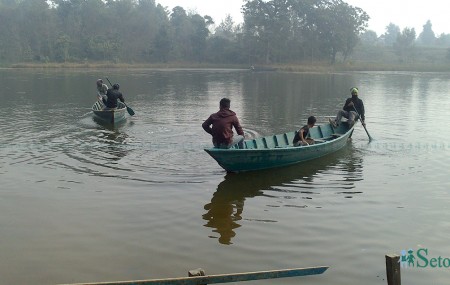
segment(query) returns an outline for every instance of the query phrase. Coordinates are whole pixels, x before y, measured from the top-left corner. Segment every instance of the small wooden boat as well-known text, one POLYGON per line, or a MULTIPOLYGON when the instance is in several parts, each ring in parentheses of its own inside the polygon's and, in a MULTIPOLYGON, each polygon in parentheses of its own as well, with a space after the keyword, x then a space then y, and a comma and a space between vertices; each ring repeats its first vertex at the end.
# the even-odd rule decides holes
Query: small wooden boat
POLYGON ((318 125, 310 130, 310 136, 316 143, 311 145, 294 147, 292 143, 295 132, 291 132, 248 140, 244 140, 244 146, 240 150, 237 145, 229 149, 210 148, 204 150, 216 160, 220 166, 228 172, 241 172, 258 170, 286 166, 318 158, 339 150, 346 145, 348 138, 350 138, 353 132, 353 128, 346 122, 342 122, 336 129, 329 124, 318 125))
POLYGON ((108 123, 113 124, 118 123, 124 120, 125 120, 126 116, 127 108, 125 104, 118 100, 118 104, 117 108, 111 109, 104 109, 105 107, 104 103, 100 100, 97 100, 92 107, 92 110, 95 116, 102 121, 108 123))
POLYGON ((251 66, 250 69, 251 71, 256 72, 270 72, 277 71, 278 69, 278 68, 267 66, 251 66))

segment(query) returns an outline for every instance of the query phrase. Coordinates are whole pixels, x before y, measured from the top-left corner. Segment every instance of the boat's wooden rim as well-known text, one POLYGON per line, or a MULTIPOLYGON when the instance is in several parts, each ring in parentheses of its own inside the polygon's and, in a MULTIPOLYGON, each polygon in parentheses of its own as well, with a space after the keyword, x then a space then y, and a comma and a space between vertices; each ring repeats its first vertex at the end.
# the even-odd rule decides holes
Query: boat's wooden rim
POLYGON ((126 110, 126 105, 123 103, 122 102, 118 102, 118 107, 113 109, 96 109, 93 107, 101 108, 99 107, 103 108, 105 106, 103 102, 104 101, 99 100, 97 101, 96 101, 92 107, 92 111, 97 112, 120 112, 126 110), (119 108, 120 105, 123 108, 119 108))
MULTIPOLYGON (((250 152, 248 153, 257 152, 261 152, 284 151, 290 151, 304 149, 308 149, 320 147, 342 140, 347 138, 347 134, 353 132, 354 127, 350 127, 344 134, 338 133, 332 133, 331 136, 320 138, 312 138, 317 142, 313 145, 301 146, 293 146, 292 144, 288 144, 279 146, 259 148, 245 148, 241 149, 232 147, 228 149, 220 148, 203 148, 207 152, 216 152, 214 153, 223 152, 250 152)), ((267 138, 274 137, 278 137, 287 136, 287 134, 291 134, 294 132, 289 132, 287 133, 279 134, 271 136, 266 136, 253 139, 246 140, 243 142, 249 144, 256 140, 263 140, 267 138)))

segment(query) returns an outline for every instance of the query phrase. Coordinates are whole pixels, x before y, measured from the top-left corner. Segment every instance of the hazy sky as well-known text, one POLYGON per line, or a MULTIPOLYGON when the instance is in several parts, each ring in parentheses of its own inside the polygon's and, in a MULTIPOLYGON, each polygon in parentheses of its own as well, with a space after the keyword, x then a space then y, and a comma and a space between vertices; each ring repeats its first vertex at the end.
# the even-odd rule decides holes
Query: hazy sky
MULTIPOLYGON (((369 21, 369 29, 374 30, 379 35, 383 34, 387 25, 392 22, 402 30, 406 27, 415 29, 418 36, 427 20, 431 20, 432 28, 436 35, 443 33, 450 34, 450 0, 347 0, 343 0, 353 6, 359 7, 368 13, 371 18, 369 21)), ((240 9, 243 3, 243 0, 156 0, 156 2, 168 7, 170 11, 174 6, 180 6, 188 11, 192 10, 202 15, 210 15, 218 25, 228 13, 230 14, 236 23, 243 21, 240 9)))

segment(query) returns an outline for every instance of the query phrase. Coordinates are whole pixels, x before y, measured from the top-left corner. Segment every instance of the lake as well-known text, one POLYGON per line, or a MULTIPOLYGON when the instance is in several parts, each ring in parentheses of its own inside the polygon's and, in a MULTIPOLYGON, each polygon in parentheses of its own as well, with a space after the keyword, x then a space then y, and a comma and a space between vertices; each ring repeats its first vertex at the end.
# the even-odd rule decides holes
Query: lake
POLYGON ((2 116, 0 146, 0 221, 1 237, 0 284, 54 284, 162 278, 187 276, 187 270, 202 268, 209 274, 218 274, 327 265, 331 267, 323 275, 256 282, 263 284, 385 284, 385 255, 412 249, 417 263, 401 270, 404 284, 448 284, 450 263, 437 266, 431 258, 450 258, 450 212, 448 206, 450 202, 450 118, 449 73, 364 72, 327 74, 311 73, 252 72, 245 70, 157 70, 141 69, 119 70, 24 70, 0 69, 0 112, 2 116), (237 113, 247 138, 287 132, 300 128, 310 115, 316 115, 319 124, 325 122, 340 109, 353 86, 359 87, 360 97, 365 102, 367 130, 374 139, 370 144, 362 126, 357 124, 352 138, 342 150, 317 160, 285 168, 238 174, 227 174, 203 149, 212 145, 211 138, 200 126, 211 113, 217 112, 221 97, 231 98, 231 109, 237 113), (91 108, 96 99, 95 79, 106 77, 119 84, 127 102, 137 114, 115 128, 93 120, 91 108), (419 249, 428 249, 427 264, 418 254, 419 249))

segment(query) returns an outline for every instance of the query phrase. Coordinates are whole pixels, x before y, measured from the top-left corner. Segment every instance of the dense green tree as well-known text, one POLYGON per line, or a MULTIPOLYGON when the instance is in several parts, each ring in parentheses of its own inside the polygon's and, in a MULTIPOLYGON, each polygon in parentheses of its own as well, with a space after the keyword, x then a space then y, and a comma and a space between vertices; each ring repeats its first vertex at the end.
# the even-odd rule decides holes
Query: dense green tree
POLYGON ((450 45, 450 34, 446 34, 442 33, 436 40, 436 44, 439 46, 449 47, 450 45))
POLYGON ((206 43, 207 38, 209 35, 209 31, 208 26, 212 23, 211 17, 207 16, 203 17, 198 14, 190 15, 190 22, 192 29, 190 36, 190 42, 192 53, 192 59, 201 63, 205 59, 206 43))
POLYGON ((341 52, 344 58, 350 54, 358 42, 360 33, 364 31, 369 17, 362 9, 351 6, 340 0, 275 0, 271 1, 247 0, 243 6, 245 37, 254 62, 262 59, 264 63, 277 62, 283 62, 295 58, 300 59, 302 53, 304 57, 309 49, 320 58, 328 58, 333 64, 337 54, 341 52))
POLYGON ((432 25, 430 20, 429 19, 423 27, 423 30, 419 35, 417 40, 419 44, 428 46, 435 45, 436 39, 436 38, 435 34, 432 29, 432 25))
POLYGON ((164 7, 163 8, 159 3, 156 7, 156 12, 155 16, 154 21, 158 23, 158 29, 155 36, 152 41, 151 48, 152 46, 151 55, 151 60, 158 62, 168 62, 170 53, 172 48, 172 39, 170 31, 170 25, 168 15, 169 14, 164 7))
POLYGON ((190 55, 191 51, 190 49, 189 30, 189 20, 186 11, 181 6, 175 6, 172 10, 170 17, 170 22, 172 30, 173 40, 173 44, 172 55, 175 60, 178 60, 186 58, 190 55))
POLYGON ((265 2, 261 0, 246 0, 243 9, 244 19, 245 23, 244 27, 247 46, 247 50, 252 56, 251 61, 268 63, 275 62, 280 58, 280 50, 288 40, 290 35, 289 0, 273 0, 265 2))
POLYGON ((170 11, 153 0, 0 0, 0 63, 5 64, 24 61, 59 62, 109 61, 116 62, 202 62, 244 64, 269 64, 325 61, 334 62, 352 55, 352 60, 365 52, 367 57, 374 61, 380 59, 391 61, 396 55, 401 62, 409 63, 412 59, 437 62, 446 56, 445 48, 450 46, 450 35, 441 34, 437 39, 428 20, 416 43, 427 46, 414 48, 415 31, 407 28, 401 34, 399 27, 391 23, 386 28, 386 33, 377 38, 375 31, 365 31, 369 17, 362 9, 349 5, 342 0, 245 0, 242 7, 244 22, 236 26, 229 14, 215 29, 211 28, 214 22, 213 18, 192 12, 187 13, 180 5, 170 11), (380 46, 383 41, 386 47, 380 46), (360 40, 362 45, 357 45, 360 40))
POLYGON ((386 27, 386 31, 384 35, 384 41, 386 46, 392 46, 396 43, 397 39, 397 38, 400 34, 400 27, 392 23, 391 23, 387 26, 386 27))
POLYGON ((168 62, 169 58, 169 55, 172 47, 171 44, 170 35, 168 26, 161 26, 154 40, 152 55, 152 58, 157 62, 168 62))
POLYGON ((5 62, 28 61, 48 55, 51 50, 51 46, 49 45, 54 37, 54 22, 47 2, 43 0, 29 1, 16 1, 12 0, 6 1, 4 0, 0 2, 0 17, 1 21, 0 30, 0 59, 5 62))
POLYGON ((316 21, 317 31, 320 35, 323 42, 323 46, 327 48, 327 53, 332 64, 335 62, 337 53, 341 52, 345 59, 351 53, 358 42, 360 34, 366 29, 369 16, 362 9, 353 7, 340 0, 332 0, 321 6, 317 14, 318 16, 316 21))
POLYGON ((233 39, 235 35, 235 24, 231 16, 232 15, 227 14, 225 18, 218 26, 215 30, 214 35, 217 36, 231 40, 233 40, 233 39))
POLYGON ((236 63, 240 60, 236 34, 236 28, 232 18, 230 15, 227 15, 223 21, 216 27, 214 33, 208 40, 208 60, 212 62, 219 63, 236 63))
POLYGON ((130 12, 130 17, 125 28, 127 32, 126 39, 126 47, 127 53, 131 53, 133 55, 131 60, 143 60, 147 62, 151 61, 153 56, 153 48, 155 39, 157 36, 161 36, 161 31, 167 31, 168 19, 166 12, 161 6, 156 6, 154 0, 139 0, 130 12))
POLYGON ((29 48, 29 57, 25 57, 30 60, 44 56, 50 56, 51 48, 50 43, 54 42, 55 36, 53 33, 55 27, 51 12, 48 3, 44 0, 38 0, 34 1, 27 1, 19 2, 18 7, 19 11, 17 20, 20 24, 19 26, 20 30, 19 33, 22 37, 21 41, 25 46, 29 48))
POLYGON ((0 18, 2 22, 0 26, 0 58, 2 62, 13 62, 18 60, 21 58, 20 51, 20 47, 21 41, 19 35, 19 23, 16 17, 17 5, 13 5, 10 1, 0 0, 0 18))
POLYGON ((402 33, 398 35, 396 42, 394 44, 394 50, 398 57, 400 62, 404 62, 406 63, 410 62, 414 52, 414 45, 416 38, 416 33, 414 28, 405 28, 402 32, 402 33))
POLYGON ((71 42, 71 40, 69 36, 65 35, 61 35, 56 39, 55 46, 55 58, 57 61, 66 62, 69 58, 69 49, 71 42))
POLYGON ((367 30, 367 31, 362 34, 361 33, 360 39, 362 44, 364 45, 373 46, 377 45, 378 41, 378 37, 376 32, 372 30, 367 30))

